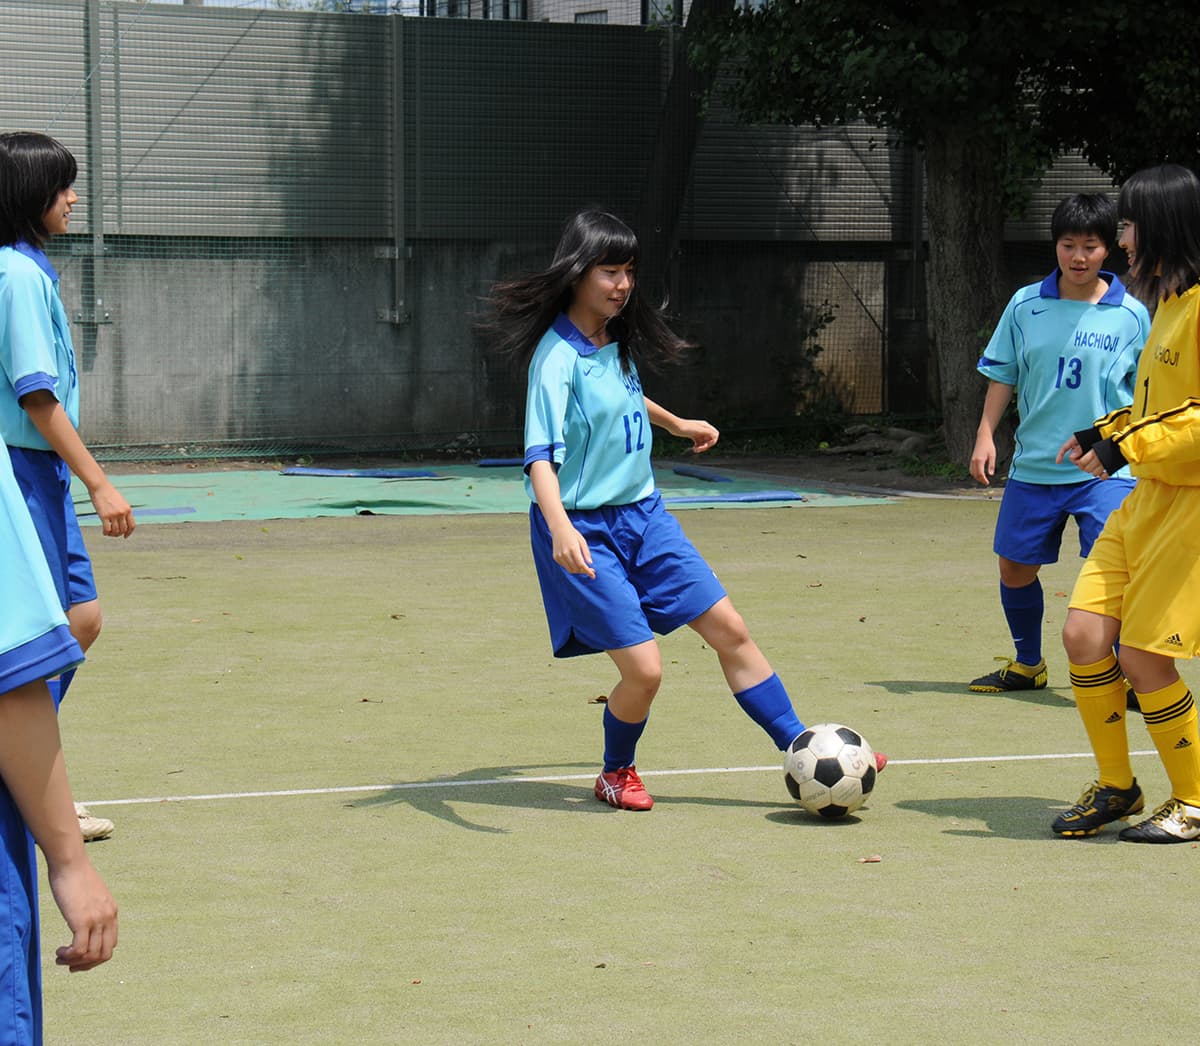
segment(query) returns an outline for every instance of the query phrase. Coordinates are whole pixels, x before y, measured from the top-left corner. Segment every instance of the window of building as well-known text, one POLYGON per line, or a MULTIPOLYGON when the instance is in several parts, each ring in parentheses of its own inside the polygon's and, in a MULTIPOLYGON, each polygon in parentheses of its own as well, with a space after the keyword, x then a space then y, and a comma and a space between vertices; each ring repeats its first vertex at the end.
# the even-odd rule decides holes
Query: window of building
POLYGON ((493 20, 527 20, 526 0, 483 0, 483 18, 493 20))
POLYGON ((642 20, 644 25, 655 25, 662 26, 682 24, 682 13, 685 5, 683 0, 642 0, 642 20))

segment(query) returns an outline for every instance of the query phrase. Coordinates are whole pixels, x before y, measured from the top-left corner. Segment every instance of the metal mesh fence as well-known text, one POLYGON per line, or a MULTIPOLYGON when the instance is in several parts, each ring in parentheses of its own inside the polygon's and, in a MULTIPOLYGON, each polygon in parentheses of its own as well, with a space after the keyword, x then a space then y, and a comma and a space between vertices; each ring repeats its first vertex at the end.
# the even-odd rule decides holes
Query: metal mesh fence
MULTIPOLYGON (((352 3, 328 14, 284 2, 141 3, 94 0, 9 0, 0 7, 0 127, 46 131, 64 142, 81 163, 72 232, 50 241, 82 366, 83 436, 103 457, 500 447, 519 443, 523 379, 498 364, 470 333, 476 302, 495 279, 546 264, 563 218, 580 205, 598 203, 630 218, 646 240, 662 240, 663 288, 681 325, 705 346, 693 364, 647 384, 676 410, 708 414, 725 427, 786 423, 815 393, 797 384, 816 348, 820 390, 854 415, 927 411, 919 162, 869 128, 745 127, 716 103, 702 118, 680 73, 678 29, 612 24, 603 4, 504 5, 352 3), (514 17, 562 17, 556 22, 503 20, 514 17)), ((1048 214, 1061 191, 1108 186, 1084 165, 1069 160, 1048 177, 1024 223, 1013 223, 1015 259, 1049 268, 1048 214)), ((628 3, 611 14, 629 20, 628 3)))

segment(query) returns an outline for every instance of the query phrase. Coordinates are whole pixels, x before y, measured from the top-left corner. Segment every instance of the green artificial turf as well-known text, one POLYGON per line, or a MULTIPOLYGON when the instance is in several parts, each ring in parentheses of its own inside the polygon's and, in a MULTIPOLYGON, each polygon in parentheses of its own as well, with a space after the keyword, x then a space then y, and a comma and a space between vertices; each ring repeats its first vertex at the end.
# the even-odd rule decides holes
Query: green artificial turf
MULTIPOLYGON (((728 696, 712 653, 687 629, 663 640, 665 676, 638 758, 657 806, 641 815, 610 810, 590 795, 601 746, 599 696, 614 680, 606 657, 553 661, 520 515, 397 516, 157 525, 115 542, 88 530, 107 624, 61 713, 75 794, 116 823, 115 835, 88 850, 121 903, 121 943, 110 965, 73 977, 51 966, 66 929, 44 890, 47 1044, 500 1044, 897 1042, 1042 1043, 1183 1041, 1194 1032, 1193 975, 1179 959, 1194 906, 1198 848, 1119 845, 1112 829, 1091 842, 1053 839, 1048 824, 1093 775, 1057 635, 1078 561, 1068 540, 1063 562, 1043 571, 1050 690, 1011 696, 969 695, 964 684, 1008 651, 990 542, 996 502, 914 499, 880 507, 831 506, 687 512, 683 525, 715 568, 808 722, 846 721, 893 758, 864 811, 828 824, 801 812, 784 791, 778 753, 728 696)), ((1157 758, 1143 754, 1134 763, 1151 805, 1167 797, 1157 758)), ((1134 749, 1151 747, 1134 716, 1134 749)))

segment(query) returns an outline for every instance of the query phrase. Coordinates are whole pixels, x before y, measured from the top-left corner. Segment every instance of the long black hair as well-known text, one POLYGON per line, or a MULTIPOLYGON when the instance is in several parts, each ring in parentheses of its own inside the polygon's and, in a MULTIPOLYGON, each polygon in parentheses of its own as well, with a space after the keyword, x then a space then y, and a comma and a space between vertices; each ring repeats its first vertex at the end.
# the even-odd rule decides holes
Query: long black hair
POLYGON ((650 306, 638 291, 636 267, 641 255, 637 236, 625 222, 607 211, 587 208, 572 215, 565 224, 550 267, 544 271, 496 283, 485 300, 486 314, 476 325, 477 333, 499 352, 527 364, 541 338, 559 313, 567 311, 572 302, 576 284, 592 266, 633 264, 635 277, 623 311, 607 323, 607 332, 618 344, 622 367, 628 371, 631 362, 654 369, 674 361, 695 344, 674 333, 657 310, 650 306))
POLYGON ((1183 293, 1200 281, 1200 179, 1188 168, 1174 163, 1139 170, 1123 184, 1119 194, 1118 211, 1121 220, 1134 223, 1136 244, 1129 284, 1130 290, 1153 311, 1160 300, 1183 293))
POLYGON ((43 223, 43 217, 60 192, 70 187, 77 177, 77 164, 72 154, 57 140, 38 132, 8 132, 0 135, 0 246, 10 246, 23 240, 36 247, 42 247, 48 235, 43 223))

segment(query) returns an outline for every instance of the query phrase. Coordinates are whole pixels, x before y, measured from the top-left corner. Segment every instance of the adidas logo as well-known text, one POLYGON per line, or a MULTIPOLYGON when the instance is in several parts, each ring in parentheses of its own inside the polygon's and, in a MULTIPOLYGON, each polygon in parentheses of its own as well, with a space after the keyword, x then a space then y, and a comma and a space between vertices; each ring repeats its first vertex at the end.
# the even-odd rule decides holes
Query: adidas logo
POLYGON ((1177 750, 1185 749, 1191 747, 1191 742, 1185 737, 1180 739, 1174 747, 1177 750))
POLYGON ((1122 720, 1122 716, 1118 713, 1114 712, 1104 721, 1106 724, 1110 724, 1119 722, 1122 720))
POLYGON ((1164 640, 1164 644, 1174 646, 1181 647, 1183 646, 1181 638, 1179 633, 1175 633, 1164 640))

